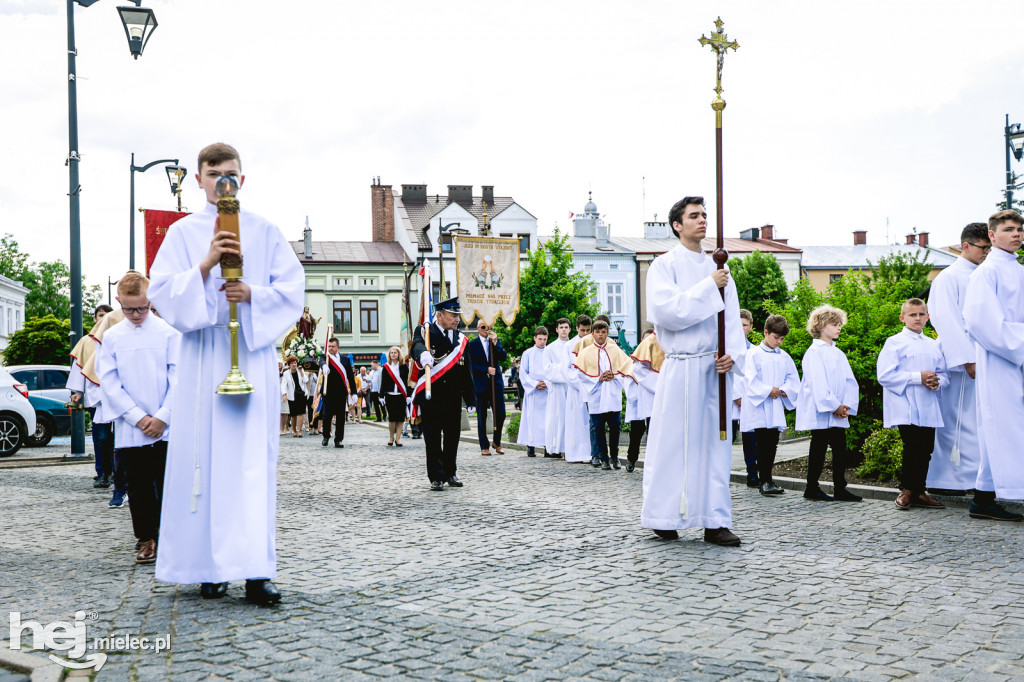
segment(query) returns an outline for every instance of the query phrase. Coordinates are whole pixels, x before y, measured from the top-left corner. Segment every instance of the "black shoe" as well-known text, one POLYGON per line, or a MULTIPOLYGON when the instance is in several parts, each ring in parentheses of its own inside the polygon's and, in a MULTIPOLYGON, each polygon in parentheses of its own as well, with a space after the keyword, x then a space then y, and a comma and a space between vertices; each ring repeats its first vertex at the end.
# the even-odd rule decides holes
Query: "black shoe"
POLYGON ((601 461, 599 457, 592 457, 591 461, 591 465, 595 468, 600 468, 601 466, 601 461))
POLYGON ((281 598, 281 593, 271 580, 267 579, 246 580, 245 596, 248 601, 257 604, 271 604, 279 602, 281 598))
POLYGON ((716 529, 705 529, 704 536, 704 541, 721 546, 739 546, 741 542, 740 538, 734 534, 727 528, 720 528, 716 529))
POLYGON ((324 437, 322 440, 322 446, 326 447, 329 443, 330 442, 328 437, 324 437))
POLYGON ((760 485, 760 494, 767 496, 775 496, 784 494, 784 490, 770 482, 765 482, 760 485))
POLYGON ((463 487, 464 485, 457 477, 453 475, 447 481, 449 487, 463 487))
POLYGON ((613 458, 611 461, 612 466, 615 470, 619 470, 621 467, 620 462, 618 458, 613 458))
POLYGON ((112 483, 111 477, 108 475, 102 475, 99 479, 95 481, 93 487, 96 488, 109 488, 112 483))
POLYGON ((556 458, 559 456, 558 455, 554 453, 550 453, 545 450, 544 458, 556 458))
POLYGON ((603 461, 601 468, 604 470, 610 470, 612 469, 611 465, 609 461, 603 461))
POLYGON ((527 448, 527 456, 530 457, 536 457, 536 453, 534 447, 531 446, 527 448))
POLYGON ((443 481, 431 481, 431 488, 430 486, 431 491, 443 491, 444 489, 443 481))
POLYGON ((227 582, 222 583, 201 583, 200 592, 203 599, 215 599, 224 597, 227 592, 227 582))
POLYGON ((635 468, 635 462, 631 461, 627 461, 625 468, 627 472, 633 472, 635 468))
POLYGON ((819 488, 805 490, 803 497, 806 499, 816 501, 834 501, 833 497, 825 493, 819 488))
POLYGON ((837 501, 848 502, 858 502, 862 501, 862 497, 851 492, 844 488, 838 489, 834 492, 833 500, 837 501))
POLYGON ((388 447, 392 447, 394 444, 392 442, 388 442, 387 445, 388 447))
POLYGON ((337 448, 344 448, 344 444, 340 442, 335 442, 334 447, 337 448))
POLYGON ((951 489, 929 488, 929 492, 934 495, 953 496, 965 496, 968 492, 965 490, 951 489))
POLYGON ((659 537, 666 540, 671 540, 678 539, 678 532, 675 530, 668 530, 652 529, 655 534, 659 537))
POLYGON ((757 489, 760 487, 760 481, 756 478, 752 479, 748 478, 746 484, 747 487, 757 489))
POLYGON ((1020 522, 1024 519, 1024 515, 1011 512, 1000 505, 994 502, 987 504, 979 504, 972 501, 969 507, 969 518, 1001 521, 1020 522))

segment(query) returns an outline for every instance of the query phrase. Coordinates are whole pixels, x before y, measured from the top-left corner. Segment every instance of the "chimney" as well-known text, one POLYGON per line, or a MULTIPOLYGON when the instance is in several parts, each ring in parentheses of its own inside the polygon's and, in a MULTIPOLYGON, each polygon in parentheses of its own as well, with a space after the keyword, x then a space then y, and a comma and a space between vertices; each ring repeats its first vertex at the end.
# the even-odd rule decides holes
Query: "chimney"
POLYGON ((674 236, 666 222, 655 221, 644 222, 644 237, 648 239, 660 239, 671 238, 674 236))
POLYGON ((757 241, 759 237, 759 228, 749 228, 749 229, 741 231, 740 236, 741 239, 749 241, 757 241))
POLYGON ((466 206, 472 205, 473 201, 472 196, 472 185, 448 185, 448 197, 449 203, 457 203, 466 206))
MULTIPOLYGON (((378 183, 371 185, 372 242, 395 242, 394 217, 394 206, 392 189, 391 185, 382 185, 378 183)), ((403 192, 407 186, 403 185, 403 192)))
POLYGON ((596 236, 596 243, 601 244, 606 244, 609 242, 610 232, 610 225, 606 224, 602 221, 597 221, 595 236, 596 236))
POLYGON ((912 245, 916 244, 916 234, 912 233, 906 235, 906 244, 908 245, 912 245))
POLYGON ((426 185, 410 185, 402 184, 402 200, 404 204, 423 204, 427 202, 426 185))
POLYGON ((918 235, 918 245, 921 247, 928 247, 928 238, 929 232, 920 232, 918 235))
POLYGON ((866 245, 866 230, 853 230, 854 240, 854 245, 866 245))
POLYGON ((488 186, 484 185, 486 186, 482 186, 482 200, 489 206, 493 206, 494 202, 494 190, 493 186, 488 186))
POLYGON ((306 224, 303 232, 304 252, 304 257, 307 259, 311 259, 313 254, 312 239, 312 231, 309 225, 308 215, 306 217, 306 224))
POLYGON ((761 235, 760 239, 771 240, 775 240, 774 233, 774 225, 765 225, 760 228, 761 235))

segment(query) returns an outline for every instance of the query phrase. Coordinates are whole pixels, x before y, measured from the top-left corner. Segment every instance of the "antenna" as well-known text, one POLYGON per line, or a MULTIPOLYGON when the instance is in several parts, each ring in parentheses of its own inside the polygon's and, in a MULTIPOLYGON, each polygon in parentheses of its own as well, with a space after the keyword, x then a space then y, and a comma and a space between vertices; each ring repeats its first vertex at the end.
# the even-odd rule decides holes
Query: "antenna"
POLYGON ((646 199, 645 180, 645 176, 642 176, 642 223, 646 218, 646 199))

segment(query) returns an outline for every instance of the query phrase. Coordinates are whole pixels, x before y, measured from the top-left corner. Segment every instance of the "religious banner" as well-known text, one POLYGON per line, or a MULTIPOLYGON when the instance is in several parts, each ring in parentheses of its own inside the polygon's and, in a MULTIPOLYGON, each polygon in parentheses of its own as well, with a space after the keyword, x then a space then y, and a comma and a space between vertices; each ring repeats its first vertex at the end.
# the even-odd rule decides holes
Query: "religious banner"
POLYGON ((152 264, 170 225, 189 214, 185 212, 145 209, 139 209, 144 213, 145 234, 146 271, 147 277, 152 264))
POLYGON ((511 324, 515 319, 519 306, 519 287, 520 241, 516 239, 481 237, 459 237, 454 238, 455 246, 458 295, 464 321, 468 326, 477 316, 488 325, 492 325, 500 314, 505 324, 511 324))

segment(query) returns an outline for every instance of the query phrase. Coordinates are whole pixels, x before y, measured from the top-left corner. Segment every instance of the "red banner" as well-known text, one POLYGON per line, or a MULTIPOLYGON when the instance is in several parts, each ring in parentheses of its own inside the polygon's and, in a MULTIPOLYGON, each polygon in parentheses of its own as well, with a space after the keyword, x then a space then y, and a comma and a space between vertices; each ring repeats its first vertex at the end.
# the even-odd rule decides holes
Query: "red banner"
POLYGON ((161 210, 141 209, 144 213, 145 219, 145 237, 146 271, 147 276, 157 253, 169 228, 173 223, 190 214, 186 212, 182 212, 161 210))

